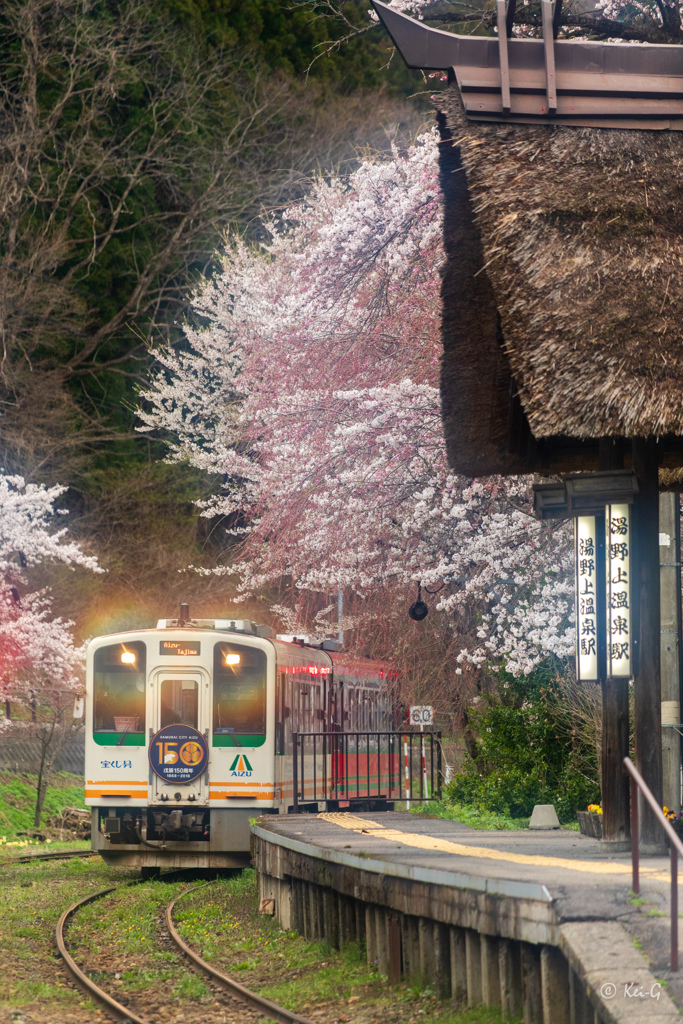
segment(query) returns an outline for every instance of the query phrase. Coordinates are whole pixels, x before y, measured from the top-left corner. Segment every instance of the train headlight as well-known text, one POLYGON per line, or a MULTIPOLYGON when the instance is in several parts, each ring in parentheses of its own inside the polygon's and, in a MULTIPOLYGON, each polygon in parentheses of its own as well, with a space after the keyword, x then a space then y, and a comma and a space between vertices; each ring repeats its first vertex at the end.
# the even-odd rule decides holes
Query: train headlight
POLYGON ((234 666, 239 664, 241 659, 239 654, 233 653, 227 653, 225 659, 226 665, 234 666))
POLYGON ((134 652, 123 651, 121 655, 121 662, 124 664, 135 664, 136 660, 136 656, 134 652))

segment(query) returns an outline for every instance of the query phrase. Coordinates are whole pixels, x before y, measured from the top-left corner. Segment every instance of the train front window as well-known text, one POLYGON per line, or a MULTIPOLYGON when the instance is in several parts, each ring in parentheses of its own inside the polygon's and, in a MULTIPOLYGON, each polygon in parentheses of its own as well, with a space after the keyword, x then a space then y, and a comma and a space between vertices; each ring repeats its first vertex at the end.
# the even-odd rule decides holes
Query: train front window
POLYGON ((220 745, 242 737, 266 737, 266 683, 267 657, 265 651, 234 643, 223 642, 215 645, 214 650, 213 707, 213 727, 214 743, 220 745))
POLYGON ((95 741, 101 744, 111 743, 119 745, 144 745, 145 732, 146 678, 146 648, 144 642, 132 642, 115 644, 100 648, 94 654, 94 718, 93 731, 95 741))
POLYGON ((194 728, 198 728, 198 700, 199 686, 197 680, 179 679, 164 679, 161 685, 161 728, 175 724, 183 724, 194 728))

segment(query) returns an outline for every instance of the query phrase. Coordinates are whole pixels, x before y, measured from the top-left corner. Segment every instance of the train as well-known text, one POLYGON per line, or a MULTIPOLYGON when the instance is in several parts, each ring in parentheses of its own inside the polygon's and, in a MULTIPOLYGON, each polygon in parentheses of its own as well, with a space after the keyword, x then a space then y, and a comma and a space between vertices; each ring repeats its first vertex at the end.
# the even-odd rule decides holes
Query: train
POLYGON ((398 751, 385 751, 380 737, 396 728, 397 716, 397 675, 387 663, 343 654, 339 641, 279 636, 270 628, 244 619, 192 619, 185 604, 178 618, 158 621, 156 628, 121 632, 94 638, 87 648, 85 718, 85 801, 92 814, 92 849, 112 864, 139 867, 145 876, 165 867, 238 868, 249 862, 250 820, 260 815, 386 805, 387 776, 398 777, 398 751), (331 746, 331 733, 346 738, 346 745, 331 746), (355 736, 353 749, 349 749, 348 736, 355 736))

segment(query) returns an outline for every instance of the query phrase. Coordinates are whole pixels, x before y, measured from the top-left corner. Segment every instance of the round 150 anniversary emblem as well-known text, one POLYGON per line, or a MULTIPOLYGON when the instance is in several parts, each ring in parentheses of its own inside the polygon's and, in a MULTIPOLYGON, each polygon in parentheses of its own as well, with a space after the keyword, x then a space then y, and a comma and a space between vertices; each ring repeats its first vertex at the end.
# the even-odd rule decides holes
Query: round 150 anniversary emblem
POLYGON ((203 773, 207 766, 209 754, 206 740, 195 728, 181 724, 165 726, 151 740, 149 751, 149 758, 152 769, 161 779, 171 784, 186 784, 194 781, 203 773))

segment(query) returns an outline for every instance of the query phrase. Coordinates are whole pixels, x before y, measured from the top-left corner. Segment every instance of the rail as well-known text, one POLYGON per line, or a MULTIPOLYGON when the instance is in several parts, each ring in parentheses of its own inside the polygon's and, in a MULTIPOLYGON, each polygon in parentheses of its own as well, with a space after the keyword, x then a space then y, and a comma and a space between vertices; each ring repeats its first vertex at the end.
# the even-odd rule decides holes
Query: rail
POLYGON ((630 759, 625 757, 624 764, 630 776, 631 804, 632 890, 637 896, 640 892, 639 869, 639 792, 646 799, 669 840, 671 873, 671 924, 670 931, 671 971, 677 971, 679 963, 678 932, 678 855, 683 856, 683 844, 667 820, 648 786, 630 759))
POLYGON ((293 812, 299 812, 300 805, 322 801, 346 804, 367 800, 403 800, 419 802, 440 799, 442 772, 440 732, 421 732, 364 730, 353 732, 330 731, 293 733, 292 764, 293 812))
MULTIPOLYGON (((57 947, 65 967, 77 984, 92 998, 103 1005, 112 1016, 126 1024, 151 1024, 148 1019, 138 1016, 128 1007, 118 1002, 93 981, 85 971, 77 964, 67 948, 65 935, 68 923, 81 908, 116 891, 118 887, 114 886, 91 894, 73 904, 62 913, 57 924, 55 935, 57 947)), ((166 906, 165 919, 172 940, 181 951, 193 961, 196 966, 222 988, 261 1015, 283 1024, 313 1024, 309 1019, 301 1017, 261 996, 218 971, 196 954, 182 939, 175 926, 172 913, 178 896, 166 906)), ((136 880, 123 887, 145 884, 143 880, 136 880)), ((177 873, 170 872, 162 876, 167 880, 177 873)), ((193 889, 188 889, 179 895, 185 895, 193 889)))
POLYGON ((282 1024, 313 1024, 308 1018, 304 1018, 272 1002, 219 971, 200 957, 194 950, 185 943, 175 926, 173 912, 177 900, 200 886, 196 886, 186 890, 168 904, 165 913, 165 921, 170 937, 180 951, 190 959, 203 972, 224 989, 262 1015, 282 1024))
POLYGON ((8 856, 0 860, 0 868, 4 867, 10 864, 36 862, 40 861, 53 860, 84 858, 99 856, 99 852, 88 849, 84 851, 54 851, 43 853, 24 855, 19 856, 13 855, 8 856))

